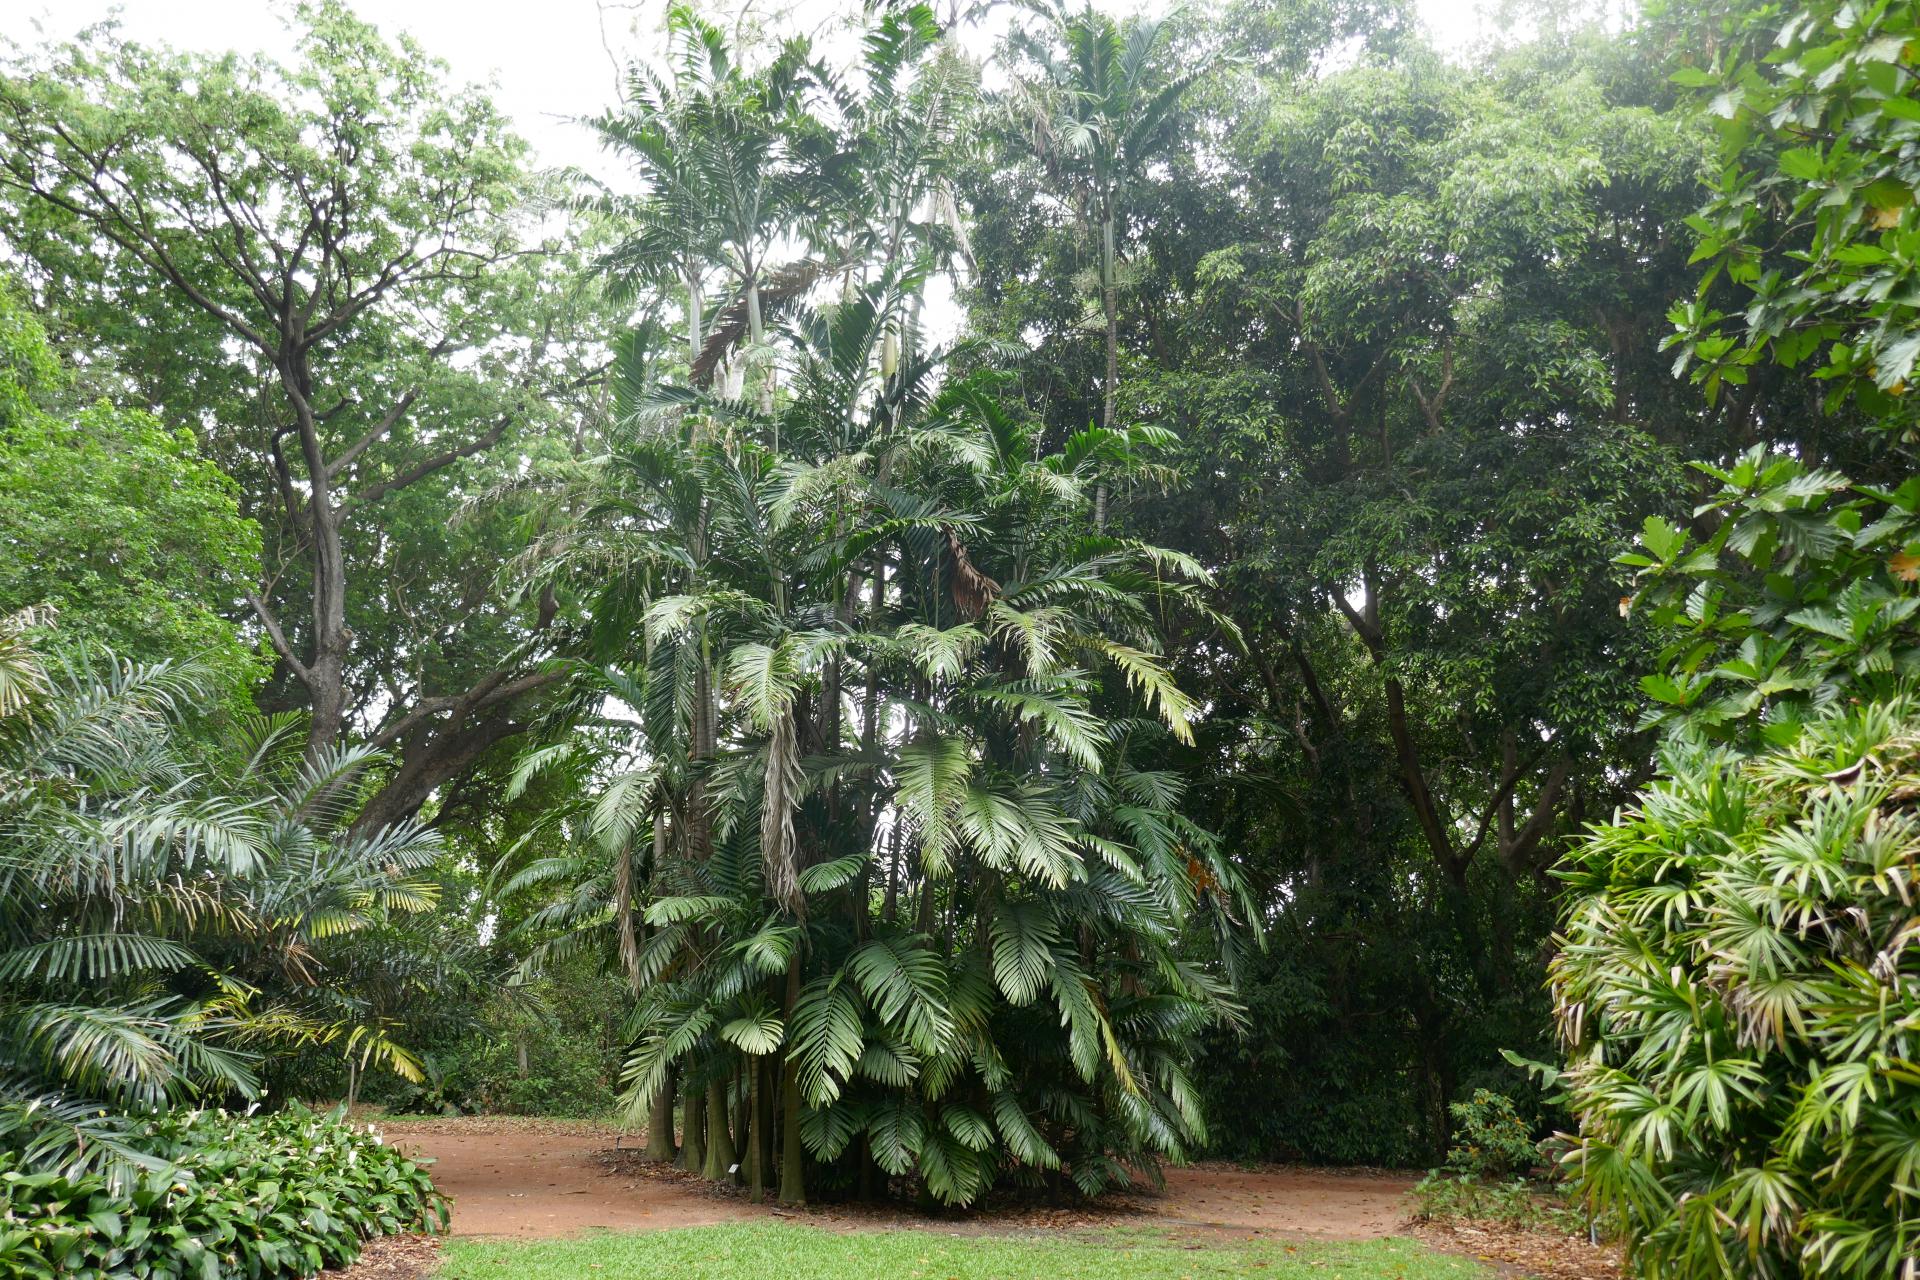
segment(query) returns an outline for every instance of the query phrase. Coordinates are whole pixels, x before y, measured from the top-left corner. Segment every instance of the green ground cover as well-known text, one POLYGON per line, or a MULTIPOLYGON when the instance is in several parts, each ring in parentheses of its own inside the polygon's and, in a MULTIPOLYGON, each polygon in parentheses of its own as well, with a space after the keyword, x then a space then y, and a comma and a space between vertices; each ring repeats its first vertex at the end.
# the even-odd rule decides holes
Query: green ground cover
POLYGON ((687 1280, 728 1280, 777 1276, 790 1280, 1011 1280, 1039 1276, 1051 1280, 1196 1280, 1222 1276, 1307 1277, 1323 1280, 1481 1280, 1495 1273, 1472 1260, 1439 1254, 1405 1238, 1349 1243, 1223 1241, 1197 1246, 1192 1240, 1153 1231, 1108 1232, 1071 1238, 961 1236, 924 1230, 843 1233, 796 1225, 755 1223, 636 1233, 594 1233, 570 1239, 526 1243, 477 1239, 451 1239, 441 1280, 635 1280, 669 1274, 687 1280))

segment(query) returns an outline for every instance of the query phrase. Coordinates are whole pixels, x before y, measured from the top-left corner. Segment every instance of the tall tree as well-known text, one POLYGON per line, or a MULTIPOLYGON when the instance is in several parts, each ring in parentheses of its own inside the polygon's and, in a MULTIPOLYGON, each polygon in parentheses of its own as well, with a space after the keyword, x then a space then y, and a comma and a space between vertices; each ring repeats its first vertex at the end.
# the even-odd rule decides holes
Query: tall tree
MULTIPOLYGON (((1129 370, 1119 412, 1178 431, 1171 490, 1120 494, 1119 528, 1193 554, 1213 573, 1245 649, 1206 621, 1175 646, 1184 683, 1206 691, 1199 752, 1165 759, 1196 774, 1196 801, 1245 853, 1278 927, 1247 991, 1263 1033, 1217 1047, 1206 1078, 1261 1120, 1234 1133, 1252 1151, 1348 1159, 1428 1160, 1444 1150, 1449 1100, 1474 1083, 1526 1087, 1494 1050, 1541 1039, 1540 966, 1552 920, 1550 868, 1568 837, 1651 766, 1631 669, 1651 649, 1640 619, 1621 617, 1615 553, 1684 486, 1680 459, 1699 448, 1728 452, 1759 430, 1816 442, 1824 428, 1803 389, 1768 381, 1709 410, 1683 394, 1658 351, 1665 311, 1687 282, 1685 220, 1694 205, 1706 138, 1690 119, 1666 113, 1673 90, 1626 45, 1590 32, 1562 34, 1470 67, 1446 62, 1409 40, 1309 78, 1312 50, 1261 51, 1200 24, 1179 39, 1240 54, 1184 94, 1164 165, 1131 184, 1129 237, 1140 305, 1119 326, 1129 370), (1276 1070, 1303 1082, 1276 1105, 1265 1102, 1276 1070)), ((1064 436, 1086 410, 1079 306, 1064 282, 1073 258, 1072 230, 1047 217, 1048 176, 1013 144, 982 161, 967 188, 982 219, 971 316, 979 330, 1028 346, 1018 365, 1029 406, 1064 436)))
POLYGON ((484 95, 447 89, 438 68, 409 41, 391 44, 336 3, 303 10, 299 62, 183 55, 121 42, 108 29, 9 67, 0 83, 0 183, 14 215, 8 236, 53 311, 99 332, 136 385, 173 414, 195 418, 210 451, 246 482, 252 512, 268 531, 268 568, 247 599, 308 719, 311 757, 351 738, 396 750, 399 759, 365 806, 363 820, 375 826, 415 811, 433 790, 525 723, 526 698, 552 681, 535 662, 557 615, 554 599, 518 602, 489 589, 493 570, 448 547, 447 519, 489 456, 521 452, 549 422, 572 377, 560 352, 569 323, 526 220, 537 192, 520 143, 484 95), (453 564, 408 544, 420 535, 438 537, 453 564), (430 585, 416 578, 428 565, 448 576, 430 585))
POLYGON ((941 128, 956 81, 935 50, 931 14, 914 5, 875 16, 859 89, 815 70, 822 109, 774 151, 817 213, 808 238, 846 253, 838 301, 792 298, 767 338, 782 363, 780 386, 749 395, 671 380, 622 396, 635 412, 606 459, 581 469, 583 518, 555 534, 555 573, 587 572, 598 589, 592 612, 615 674, 596 679, 639 713, 629 734, 564 740, 528 761, 553 768, 582 750, 611 751, 602 797, 580 819, 616 860, 610 932, 598 911, 574 916, 627 954, 641 990, 627 1101, 647 1109, 680 1079, 690 1119, 703 1111, 707 1172, 724 1175, 714 1149, 744 1149, 754 1188, 799 1201, 825 1177, 871 1190, 878 1178, 908 1178, 943 1203, 972 1204, 994 1184, 1071 1180, 1090 1194, 1186 1154, 1205 1132, 1184 1066, 1192 1031, 1233 1014, 1221 968, 1235 955, 1248 906, 1220 849, 1176 810, 1180 780, 1137 766, 1146 741, 1189 734, 1194 711, 1158 655, 1162 612, 1194 606, 1193 565, 1173 552, 1086 533, 1095 485, 1143 467, 1161 434, 1089 428, 1054 450, 1002 406, 998 379, 949 371, 959 357, 900 342, 941 253, 941 128), (872 190, 844 159, 887 154, 872 190), (827 164, 801 145, 827 127, 827 164))
POLYGON ((230 710, 246 709, 266 663, 232 615, 260 568, 260 530, 239 511, 237 485, 200 454, 191 432, 102 397, 89 401, 84 384, 17 291, 0 280, 0 548, 0 614, 48 606, 65 619, 60 631, 66 643, 92 645, 138 662, 190 656, 206 669, 230 710))
MULTIPOLYGON (((1039 31, 1017 26, 1007 42, 1017 77, 1008 101, 1048 171, 1093 230, 1104 353, 1099 426, 1113 429, 1119 378, 1119 270, 1126 232, 1124 201, 1127 184, 1138 178, 1170 136, 1179 98, 1206 68, 1194 65, 1175 75, 1161 65, 1162 24, 1142 17, 1123 24, 1087 4, 1077 12, 1056 0, 1039 31)), ((1095 527, 1105 527, 1107 496, 1104 486, 1095 492, 1095 527)))

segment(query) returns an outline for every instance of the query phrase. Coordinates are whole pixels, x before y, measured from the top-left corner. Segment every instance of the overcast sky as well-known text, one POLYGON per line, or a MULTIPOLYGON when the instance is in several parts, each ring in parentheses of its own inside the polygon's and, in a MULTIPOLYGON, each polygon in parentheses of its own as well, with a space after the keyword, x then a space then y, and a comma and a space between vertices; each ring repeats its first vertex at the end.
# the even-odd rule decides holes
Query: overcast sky
MULTIPOLYGON (((511 117, 545 164, 600 168, 596 147, 569 120, 602 110, 615 99, 614 61, 654 51, 666 0, 390 0, 355 0, 354 9, 387 33, 404 30, 414 35, 428 52, 447 61, 458 80, 492 83, 496 101, 511 117)), ((35 23, 49 36, 63 37, 117 10, 126 31, 138 40, 201 50, 264 50, 284 57, 291 44, 283 18, 290 6, 251 0, 13 0, 0 0, 0 33, 22 43, 35 43, 35 23)), ((1418 0, 1421 13, 1438 42, 1451 48, 1470 44, 1481 29, 1474 0, 1418 0)), ((827 0, 802 0, 768 7, 825 18, 844 5, 827 0)), ((1159 7, 1153 0, 1106 0, 1106 7, 1122 12, 1159 7)))

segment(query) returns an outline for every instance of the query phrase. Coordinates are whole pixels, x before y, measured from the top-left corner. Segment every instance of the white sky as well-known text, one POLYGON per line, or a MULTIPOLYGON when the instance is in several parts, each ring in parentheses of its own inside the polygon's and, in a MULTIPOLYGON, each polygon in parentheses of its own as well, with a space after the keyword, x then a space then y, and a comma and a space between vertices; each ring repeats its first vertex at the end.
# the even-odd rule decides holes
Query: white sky
MULTIPOLYGON (((383 0, 354 0, 354 9, 387 34, 409 31, 429 53, 447 61, 456 79, 492 84, 495 99, 533 146, 542 164, 602 170, 605 164, 585 133, 567 121, 603 110, 616 98, 613 55, 625 60, 654 53, 666 0, 383 0)), ((0 35, 27 45, 46 37, 62 38, 117 11, 126 32, 137 40, 205 51, 262 50, 284 57, 291 49, 282 6, 255 0, 15 0, 0 0, 0 35)), ((1473 0, 1419 0, 1419 10, 1439 45, 1463 48, 1488 29, 1473 0)), ((828 0, 792 0, 782 5, 753 4, 764 13, 777 6, 804 26, 852 6, 828 0)), ((1124 11, 1161 7, 1157 0, 1104 0, 1105 6, 1124 11)), ((700 7, 710 11, 737 6, 710 2, 700 7)))

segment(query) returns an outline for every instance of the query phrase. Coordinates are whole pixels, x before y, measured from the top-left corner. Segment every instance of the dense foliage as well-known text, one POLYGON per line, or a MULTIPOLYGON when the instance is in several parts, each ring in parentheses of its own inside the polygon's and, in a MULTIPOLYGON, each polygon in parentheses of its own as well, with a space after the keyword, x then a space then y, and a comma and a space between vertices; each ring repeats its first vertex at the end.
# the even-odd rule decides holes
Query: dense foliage
POLYGON ((1723 748, 1675 745, 1638 803, 1580 847, 1565 873, 1577 898, 1555 972, 1563 1034, 1578 1049, 1567 1079, 1583 1138, 1571 1160, 1597 1205, 1618 1211, 1635 1242, 1635 1259, 1647 1274, 1896 1274, 1915 1250, 1920 1221, 1913 1204, 1920 1080, 1914 1077, 1913 872, 1920 836, 1912 809, 1920 724, 1904 696, 1816 716, 1774 749, 1742 761, 1723 748))
POLYGON ((353 1261, 368 1237, 446 1227, 447 1203, 434 1191, 424 1168, 370 1132, 354 1129, 332 1117, 297 1108, 268 1117, 195 1110, 141 1120, 133 1138, 155 1163, 118 1183, 99 1175, 22 1170, 10 1154, 0 1153, 0 1265, 11 1275, 29 1278, 192 1280, 210 1276, 261 1278, 302 1276, 353 1261))
POLYGON ((0 1050, 0 1147, 38 1176, 132 1178, 146 1108, 337 1093, 416 1109, 622 1109, 658 1157, 789 1200, 896 1193, 967 1206, 998 1190, 1097 1193, 1198 1153, 1449 1167, 1433 1188, 1507 1186, 1570 1105, 1575 1182, 1622 1221, 1647 1272, 1884 1270, 1912 1237, 1905 899, 1909 705, 1920 652, 1920 485, 1911 472, 1916 232, 1913 5, 1658 2, 1619 31, 1540 5, 1530 35, 1443 57, 1394 0, 1222 0, 1157 21, 1056 2, 951 17, 994 32, 991 50, 907 0, 875 4, 819 42, 674 7, 592 130, 606 172, 540 174, 488 96, 330 0, 300 9, 292 58, 174 53, 99 28, 0 64, 0 224, 15 287, 0 292, 0 1050), (1572 1067, 1545 1087, 1504 1054, 1547 1055, 1557 1010, 1572 1067))
MULTIPOLYGON (((1644 684, 1668 737, 1657 776, 1630 807, 1578 845, 1562 873, 1572 894, 1552 981, 1568 1064, 1561 1081, 1580 1128, 1564 1163, 1589 1203, 1617 1215, 1636 1268, 1645 1275, 1901 1275, 1911 1271, 1920 1225, 1914 1175, 1920 1132, 1913 937, 1915 726, 1916 500, 1903 398, 1917 312, 1901 262, 1917 232, 1908 172, 1913 136, 1910 5, 1834 11, 1819 5, 1788 16, 1765 63, 1745 61, 1738 41, 1713 70, 1730 85, 1716 100, 1728 167, 1696 227, 1704 256, 1752 295, 1737 320, 1696 304, 1675 309, 1682 360, 1713 395, 1752 385, 1750 374, 1806 366, 1859 438, 1838 451, 1891 482, 1864 485, 1821 465, 1833 452, 1753 448, 1702 472, 1713 484, 1685 528, 1649 516, 1639 551, 1621 558, 1639 577, 1633 601, 1670 639, 1644 684)), ((1694 70, 1682 82, 1709 85, 1716 76, 1694 70)))
POLYGON ((168 428, 148 412, 118 407, 104 396, 88 401, 75 374, 17 292, 0 280, 0 548, 0 614, 47 607, 65 614, 68 640, 103 647, 139 662, 188 656, 207 668, 236 709, 247 707, 264 665, 232 616, 232 608, 259 567, 259 531, 239 510, 235 484, 216 464, 200 456, 192 433, 168 428))
POLYGON ((732 296, 713 333, 688 303, 689 383, 624 368, 631 408, 607 456, 574 478, 560 500, 585 514, 552 548, 556 572, 591 574, 601 669, 584 686, 636 710, 630 728, 596 726, 529 759, 528 773, 595 759, 605 783, 563 822, 600 849, 523 866, 509 883, 525 889, 592 870, 578 923, 608 930, 639 993, 626 1097, 635 1115, 685 1094, 688 1145, 710 1177, 741 1163, 758 1191, 777 1159, 782 1199, 898 1176, 945 1203, 970 1204, 998 1184, 1070 1180, 1090 1195, 1192 1151, 1205 1133, 1185 1064, 1194 1032, 1233 1013, 1220 968, 1250 907, 1214 841, 1180 812, 1181 780, 1138 761, 1160 737, 1189 738, 1193 708, 1157 655, 1167 611, 1194 608, 1205 577, 1185 556, 1098 532, 1101 486, 1142 466, 1164 432, 1091 428, 1049 448, 985 372, 959 376, 919 332, 920 293, 947 231, 918 221, 925 193, 939 188, 960 92, 929 11, 909 6, 875 21, 857 92, 801 75, 803 49, 790 43, 763 67, 735 64, 720 31, 681 13, 677 73, 602 128, 675 201, 695 182, 722 214, 708 234, 643 206, 611 269, 667 269, 732 296), (839 276, 837 303, 777 296, 760 278, 780 201, 821 209, 807 233, 822 256, 776 274, 839 276), (668 130, 731 168, 660 173, 668 130), (836 186, 844 167, 869 158, 871 193, 836 186), (727 194, 746 186, 767 194, 744 219, 727 194))
POLYGON ((529 700, 551 681, 535 668, 559 615, 559 601, 522 596, 492 577, 517 535, 511 513, 496 506, 465 521, 450 518, 466 499, 517 474, 529 455, 566 452, 578 301, 560 278, 561 246, 525 242, 552 195, 530 174, 525 149, 485 93, 453 86, 416 45, 388 40, 337 2, 302 7, 296 60, 196 54, 137 45, 108 25, 0 64, 0 212, 32 293, 64 327, 111 352, 110 386, 135 403, 159 406, 170 428, 195 430, 204 453, 233 477, 265 552, 237 586, 249 629, 277 658, 263 708, 302 712, 310 753, 355 742, 386 748, 394 761, 357 816, 364 827, 412 817, 430 794, 525 726, 529 700))
POLYGON ((39 616, 0 618, 0 1047, 0 1143, 36 1171, 125 1173, 148 1160, 134 1133, 151 1107, 258 1094, 257 1060, 276 1044, 336 1043, 363 1062, 375 1055, 409 1074, 417 1070, 368 1005, 371 984, 343 979, 354 934, 431 905, 433 885, 418 875, 438 844, 432 834, 409 826, 349 836, 341 828, 365 752, 336 752, 316 765, 288 747, 294 725, 259 718, 220 742, 188 734, 190 708, 207 693, 205 672, 191 667, 41 658, 28 635, 39 616))

